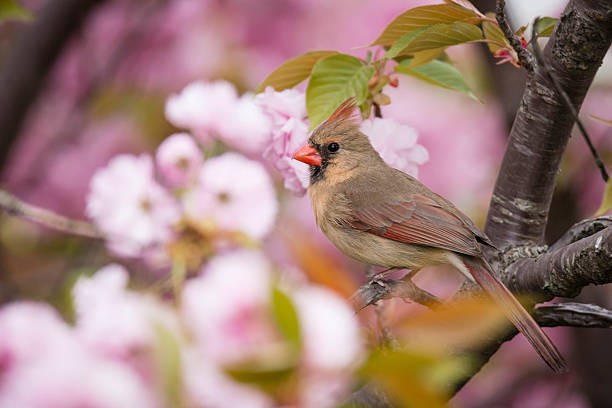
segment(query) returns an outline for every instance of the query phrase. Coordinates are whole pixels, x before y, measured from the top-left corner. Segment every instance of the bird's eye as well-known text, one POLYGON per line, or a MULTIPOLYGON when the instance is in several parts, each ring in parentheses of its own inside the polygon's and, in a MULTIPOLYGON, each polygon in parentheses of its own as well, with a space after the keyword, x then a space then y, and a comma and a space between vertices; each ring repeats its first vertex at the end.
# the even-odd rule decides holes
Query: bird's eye
POLYGON ((333 153, 338 151, 340 147, 338 143, 334 142, 332 142, 327 146, 327 150, 332 153, 333 153))

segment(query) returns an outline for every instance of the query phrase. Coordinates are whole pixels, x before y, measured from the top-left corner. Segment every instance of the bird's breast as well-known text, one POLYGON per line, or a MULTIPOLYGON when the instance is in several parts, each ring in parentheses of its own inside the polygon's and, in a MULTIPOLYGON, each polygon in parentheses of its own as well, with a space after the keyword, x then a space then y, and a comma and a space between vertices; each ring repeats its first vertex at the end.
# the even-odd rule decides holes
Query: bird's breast
POLYGON ((352 215, 351 204, 346 195, 337 192, 332 194, 324 188, 325 183, 309 187, 309 192, 317 224, 329 240, 344 254, 363 263, 388 267, 419 269, 426 265, 436 263, 431 257, 437 258, 438 254, 433 254, 437 249, 421 246, 398 242, 363 231, 358 230, 350 226, 350 222, 352 215))

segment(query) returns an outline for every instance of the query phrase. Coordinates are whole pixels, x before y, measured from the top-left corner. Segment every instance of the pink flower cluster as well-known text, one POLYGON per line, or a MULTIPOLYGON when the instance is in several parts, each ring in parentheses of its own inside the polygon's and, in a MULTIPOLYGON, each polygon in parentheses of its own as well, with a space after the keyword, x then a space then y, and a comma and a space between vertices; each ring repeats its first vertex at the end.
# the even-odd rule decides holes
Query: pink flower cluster
POLYGON ((383 160, 390 166, 416 177, 418 177, 418 167, 426 163, 429 159, 429 154, 425 147, 417 143, 418 136, 416 130, 406 125, 402 125, 394 119, 386 118, 376 118, 366 120, 361 124, 361 129, 369 138, 372 145, 378 152, 383 160))
MULTIPOLYGON (((288 89, 278 93, 270 87, 253 97, 250 93, 239 97, 233 85, 225 81, 206 83, 198 80, 184 88, 180 93, 169 98, 166 105, 166 117, 176 126, 188 129, 201 141, 205 143, 216 137, 231 147, 252 155, 262 157, 282 175, 285 187, 298 195, 304 194, 309 182, 309 167, 292 159, 292 155, 308 141, 308 126, 304 93, 294 89, 288 89)), ((376 119, 363 122, 362 130, 370 136, 373 145, 390 165, 415 176, 418 172, 418 166, 424 164, 428 159, 428 153, 424 147, 416 143, 417 135, 415 131, 390 119, 376 119)))
POLYGON ((187 223, 196 230, 204 230, 212 234, 241 233, 256 241, 264 238, 273 227, 278 207, 275 190, 269 174, 261 164, 236 153, 228 153, 206 160, 196 141, 189 134, 179 133, 169 137, 158 148, 155 160, 149 155, 120 155, 111 160, 106 167, 98 170, 92 179, 87 204, 87 213, 105 237, 111 252, 123 257, 143 257, 153 265, 160 266, 169 264, 168 246, 181 238, 178 233, 179 225, 187 223))
POLYGON ((230 82, 220 81, 209 83, 198 81, 188 85, 179 93, 170 97, 166 105, 166 115, 169 121, 176 126, 190 130, 201 142, 206 143, 216 138, 233 148, 258 158, 263 158, 280 172, 285 181, 285 187, 298 194, 303 194, 308 186, 308 166, 291 159, 292 155, 307 141, 308 131, 304 94, 296 90, 288 90, 277 92, 270 88, 255 96, 249 93, 239 96, 234 86, 230 82))
POLYGON ((74 326, 67 325, 50 306, 36 303, 15 303, 0 309, 0 407, 53 407, 86 406, 105 408, 183 405, 193 407, 272 407, 280 404, 273 392, 267 393, 235 373, 279 370, 288 374, 287 378, 278 377, 278 389, 291 390, 289 400, 282 402, 292 406, 333 406, 347 396, 352 372, 359 364, 363 352, 358 323, 350 307, 336 295, 319 287, 278 280, 267 258, 260 252, 239 250, 217 256, 206 265, 199 276, 186 283, 181 300, 172 305, 152 295, 127 289, 128 272, 120 265, 109 265, 90 277, 81 277, 74 286, 73 297, 76 315, 74 326), (299 335, 297 342, 283 331, 273 308, 273 291, 286 297, 296 312, 299 335))

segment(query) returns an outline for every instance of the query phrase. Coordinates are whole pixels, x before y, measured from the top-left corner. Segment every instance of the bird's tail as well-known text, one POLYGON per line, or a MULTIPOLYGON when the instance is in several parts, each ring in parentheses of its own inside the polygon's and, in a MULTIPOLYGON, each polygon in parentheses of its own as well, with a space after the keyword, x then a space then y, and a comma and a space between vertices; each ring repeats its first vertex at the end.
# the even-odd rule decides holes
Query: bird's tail
POLYGON ((490 266, 484 259, 461 257, 462 262, 478 285, 482 287, 502 308, 507 317, 527 339, 541 357, 552 370, 558 373, 567 372, 567 367, 566 362, 550 339, 515 297, 495 275, 490 266))

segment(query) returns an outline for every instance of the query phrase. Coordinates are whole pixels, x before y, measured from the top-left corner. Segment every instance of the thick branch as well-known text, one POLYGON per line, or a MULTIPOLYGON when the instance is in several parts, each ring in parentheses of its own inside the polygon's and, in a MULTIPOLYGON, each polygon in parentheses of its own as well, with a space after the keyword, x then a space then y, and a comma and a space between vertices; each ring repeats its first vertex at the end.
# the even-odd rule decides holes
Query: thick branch
POLYGON ((592 235, 604 229, 612 226, 612 216, 608 215, 606 216, 602 216, 591 219, 585 219, 575 224, 564 233, 555 243, 550 246, 549 251, 553 251, 592 235))
POLYGON ((41 89, 47 75, 68 39, 77 31, 88 14, 101 0, 60 0, 47 2, 34 24, 23 29, 6 58, 0 77, 0 170, 4 165, 13 144, 17 138, 29 108, 41 89))
POLYGON ((566 326, 598 328, 612 328, 612 311, 596 305, 579 303, 567 302, 569 303, 561 303, 537 307, 534 311, 534 317, 541 326, 548 327, 566 326))
POLYGON ((520 293, 535 293, 543 295, 545 300, 555 297, 576 297, 583 287, 592 284, 604 284, 612 282, 612 227, 608 227, 588 237, 579 240, 571 244, 546 253, 537 258, 527 258, 516 262, 504 271, 503 279, 511 290, 520 293))
MULTIPOLYGON (((551 200, 559 165, 574 123, 570 112, 546 74, 537 68, 534 74, 529 76, 521 104, 511 131, 510 138, 498 177, 492 198, 485 231, 498 246, 502 247, 510 243, 527 242, 542 243, 551 200)), ((544 60, 570 98, 573 106, 578 110, 612 40, 612 4, 608 1, 571 0, 564 12, 544 52, 544 60)))
MULTIPOLYGON (((500 277, 512 291, 520 293, 534 293, 546 300, 556 296, 571 297, 576 296, 584 286, 591 284, 602 284, 612 282, 612 226, 599 230, 592 235, 580 238, 589 231, 593 231, 609 221, 605 217, 601 217, 588 223, 580 222, 560 239, 568 245, 564 246, 553 245, 554 249, 533 258, 524 258, 514 263, 500 273, 500 277)), ((492 339, 487 346, 477 351, 473 364, 474 372, 457 383, 456 392, 482 367, 504 342, 513 338, 518 332, 512 327, 502 338, 492 339)), ((564 318, 567 323, 575 323, 579 320, 587 321, 586 312, 595 313, 594 309, 582 310, 583 314, 572 313, 571 307, 563 311, 558 310, 549 318, 561 323, 564 318)), ((605 313, 590 317, 591 321, 605 319, 605 313)))

